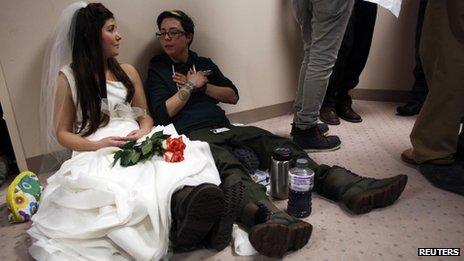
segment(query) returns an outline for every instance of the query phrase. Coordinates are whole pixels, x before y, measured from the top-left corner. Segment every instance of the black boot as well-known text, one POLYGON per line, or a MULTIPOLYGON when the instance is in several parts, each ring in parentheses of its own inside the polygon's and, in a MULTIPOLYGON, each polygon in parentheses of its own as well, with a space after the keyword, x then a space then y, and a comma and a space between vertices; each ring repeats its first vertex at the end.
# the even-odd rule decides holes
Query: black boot
POLYGON ((315 126, 308 129, 301 129, 295 126, 292 130, 293 142, 297 144, 301 148, 306 151, 311 152, 331 151, 336 150, 340 148, 341 142, 338 136, 333 135, 327 136, 320 132, 318 125, 315 126))
POLYGON ((464 131, 461 131, 460 135, 459 136, 457 150, 455 155, 456 161, 460 161, 464 162, 464 131))
POLYGON ((228 246, 231 240, 233 224, 239 216, 244 204, 244 186, 239 175, 235 174, 230 174, 223 179, 220 187, 223 191, 224 195, 224 210, 218 222, 214 225, 206 239, 206 247, 215 249, 219 251, 228 246))
POLYGON ((450 165, 437 165, 426 163, 420 165, 419 169, 422 174, 435 186, 442 189, 456 193, 460 195, 464 196, 464 162, 460 161, 457 161, 450 165))
MULTIPOLYGON (((329 131, 329 128, 327 124, 325 123, 318 123, 316 124, 317 128, 322 135, 327 136, 329 131)), ((292 137, 297 131, 296 126, 293 122, 291 125, 292 126, 290 134, 292 137)))
POLYGON ((319 117, 319 119, 323 122, 327 124, 334 125, 338 125, 340 124, 340 120, 336 112, 335 106, 325 106, 323 105, 320 110, 319 117))
POLYGON ((179 252, 190 251, 201 247, 202 241, 214 225, 219 219, 223 213, 224 207, 224 196, 222 191, 218 186, 211 184, 205 183, 195 187, 186 187, 173 194, 171 204, 171 211, 173 223, 170 233, 170 238, 175 252, 179 252))
POLYGON ((361 214, 366 213, 375 208, 382 208, 393 204, 398 199, 405 187, 407 182, 407 175, 398 175, 390 178, 382 179, 378 179, 362 177, 351 172, 341 167, 335 166, 331 168, 327 166, 322 165, 316 174, 315 186, 315 190, 321 195, 335 201, 340 201, 352 212, 356 214, 361 214))
POLYGON ((417 114, 420 112, 422 105, 422 103, 415 101, 409 101, 408 103, 402 106, 399 106, 396 108, 398 115, 403 116, 412 116, 417 114))
POLYGON ((351 105, 349 104, 338 104, 336 110, 338 116, 343 119, 350 122, 357 123, 362 122, 362 119, 360 115, 353 110, 351 105))
POLYGON ((249 238, 251 245, 261 254, 271 257, 282 257, 288 251, 297 250, 306 245, 310 238, 312 231, 312 225, 306 222, 293 218, 283 211, 280 210, 270 201, 266 199, 253 203, 248 203, 242 212, 241 220, 245 226, 250 227, 249 238))

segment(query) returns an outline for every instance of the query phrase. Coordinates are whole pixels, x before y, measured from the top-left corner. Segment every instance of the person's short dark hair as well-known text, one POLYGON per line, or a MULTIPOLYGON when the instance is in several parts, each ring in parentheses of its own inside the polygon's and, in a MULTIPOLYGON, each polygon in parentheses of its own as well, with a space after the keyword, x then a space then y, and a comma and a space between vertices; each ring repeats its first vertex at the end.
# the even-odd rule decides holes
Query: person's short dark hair
POLYGON ((192 19, 184 12, 179 10, 173 10, 169 11, 164 11, 158 16, 156 21, 157 23, 158 29, 161 30, 161 24, 164 19, 168 18, 172 18, 176 19, 180 22, 183 29, 186 33, 191 34, 192 38, 192 40, 189 45, 191 44, 193 40, 194 30, 194 23, 192 19))

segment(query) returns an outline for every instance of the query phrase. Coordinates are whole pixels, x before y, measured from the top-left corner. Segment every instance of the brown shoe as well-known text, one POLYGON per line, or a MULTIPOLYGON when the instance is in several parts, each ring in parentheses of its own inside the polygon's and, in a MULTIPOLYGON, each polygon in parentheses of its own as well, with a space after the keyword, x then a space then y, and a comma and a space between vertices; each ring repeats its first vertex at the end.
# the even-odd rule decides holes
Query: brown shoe
POLYGON ((249 235, 250 244, 261 254, 270 257, 282 257, 287 251, 298 250, 305 246, 309 241, 312 231, 312 225, 306 222, 293 218, 283 211, 279 210, 273 203, 268 200, 263 200, 256 202, 256 207, 254 220, 257 222, 265 222, 252 226, 249 235))
POLYGON ((269 257, 281 257, 288 251, 301 249, 308 242, 312 232, 312 225, 303 221, 298 221, 292 224, 285 224, 269 221, 268 222, 254 226, 249 235, 249 239, 252 245, 259 253, 269 257))
POLYGON ((233 224, 240 214, 240 212, 244 204, 244 186, 240 176, 237 174, 231 174, 222 180, 220 187, 223 191, 224 195, 224 210, 218 222, 214 225, 206 238, 206 247, 220 251, 229 245, 231 240, 233 224))
POLYGON ((409 164, 412 164, 417 165, 413 157, 413 148, 409 148, 401 153, 401 159, 405 162, 409 164))
POLYGON ((345 120, 350 122, 357 123, 362 122, 362 120, 361 116, 354 111, 351 106, 347 105, 338 105, 336 111, 337 115, 341 118, 345 120))
POLYGON ((337 115, 335 108, 331 106, 323 106, 325 107, 321 107, 320 112, 319 119, 323 122, 330 125, 338 125, 340 124, 340 120, 338 116, 337 115))
POLYGON ((170 240, 173 246, 175 252, 180 252, 189 251, 197 248, 216 222, 220 219, 224 209, 224 196, 222 190, 217 186, 206 182, 195 187, 185 187, 173 194, 171 202, 172 225, 170 233, 170 240))

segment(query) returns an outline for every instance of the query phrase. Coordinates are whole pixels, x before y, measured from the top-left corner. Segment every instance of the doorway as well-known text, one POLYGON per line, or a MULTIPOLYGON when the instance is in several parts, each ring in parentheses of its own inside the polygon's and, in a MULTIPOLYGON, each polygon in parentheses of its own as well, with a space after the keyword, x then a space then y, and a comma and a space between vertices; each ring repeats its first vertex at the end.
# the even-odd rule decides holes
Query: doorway
POLYGON ((4 116, 2 106, 0 102, 0 186, 4 184, 8 179, 8 178, 17 174, 19 170, 14 154, 13 148, 8 130, 4 116))

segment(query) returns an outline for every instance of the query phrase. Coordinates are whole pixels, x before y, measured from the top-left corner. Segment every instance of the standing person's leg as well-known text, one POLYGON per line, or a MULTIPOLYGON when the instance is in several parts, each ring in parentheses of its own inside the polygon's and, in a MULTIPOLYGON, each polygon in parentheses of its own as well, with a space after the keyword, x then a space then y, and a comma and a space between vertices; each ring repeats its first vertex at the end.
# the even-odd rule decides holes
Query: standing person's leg
POLYGON ((353 47, 355 34, 355 27, 356 15, 354 11, 355 10, 359 0, 356 0, 354 7, 349 20, 337 58, 331 75, 329 80, 327 89, 325 97, 321 108, 319 117, 322 122, 333 125, 340 125, 340 120, 336 112, 337 98, 337 94, 339 90, 345 81, 345 69, 351 65, 347 63, 351 53, 353 47))
MULTIPOLYGON (((312 31, 311 22, 312 16, 311 9, 312 9, 310 1, 306 0, 292 0, 293 12, 299 26, 300 24, 301 34, 303 41, 304 54, 301 66, 299 75, 297 92, 293 106, 294 112, 294 117, 293 121, 295 125, 298 121, 298 112, 302 110, 303 102, 304 84, 306 76, 306 72, 308 68, 309 60, 309 49, 311 45, 311 37, 312 31)), ((308 127, 316 126, 317 115, 312 115, 310 119, 306 121, 313 125, 308 127)))
POLYGON ((399 115, 404 116, 411 116, 419 113, 426 98, 428 91, 427 83, 425 77, 419 52, 420 42, 422 31, 424 16, 428 0, 421 0, 419 6, 417 22, 416 26, 415 49, 415 58, 416 64, 414 68, 413 73, 415 79, 414 83, 412 87, 411 98, 405 105, 397 107, 397 111, 399 115))
POLYGON ((435 186, 464 196, 464 166, 462 162, 462 144, 458 137, 458 133, 464 116, 464 107, 462 103, 464 95, 462 68, 464 68, 464 2, 459 0, 450 0, 446 2, 442 1, 430 2, 426 12, 426 19, 424 23, 424 40, 421 46, 421 53, 424 63, 424 69, 430 88, 430 92, 422 109, 411 136, 414 148, 413 155, 416 161, 427 161, 419 166, 420 172, 435 186), (448 163, 452 161, 456 161, 449 165, 437 165, 437 163, 448 163), (434 134, 426 137, 426 132, 434 134), (438 107, 440 112, 435 114, 438 107))
POLYGON ((420 109, 425 101, 428 91, 427 83, 424 72, 423 70, 419 52, 421 35, 422 33, 422 28, 424 20, 425 11, 427 6, 427 0, 421 0, 420 3, 417 23, 415 45, 415 51, 416 65, 413 72, 415 80, 412 89, 412 101, 416 102, 420 105, 417 113, 419 113, 420 109))
POLYGON ((354 24, 352 49, 347 59, 344 77, 344 82, 339 86, 337 94, 337 106, 336 110, 338 115, 343 119, 352 122, 361 122, 362 118, 352 109, 352 99, 349 93, 350 90, 356 87, 359 82, 359 78, 364 68, 368 58, 373 36, 377 13, 377 5, 372 3, 359 0, 357 1, 353 9, 352 17, 354 17, 353 22, 354 24))
POLYGON ((293 8, 297 21, 300 25, 304 44, 304 58, 300 72, 299 84, 294 106, 295 113, 294 118, 295 130, 293 134, 294 141, 302 148, 310 150, 331 150, 339 148, 340 144, 339 138, 335 136, 326 137, 321 134, 316 127, 317 119, 319 112, 326 90, 329 78, 336 60, 337 56, 350 15, 354 0, 315 1, 303 0, 293 0, 293 8))
MULTIPOLYGON (((422 36, 420 51, 424 70, 429 87, 429 93, 422 109, 416 121, 410 137, 413 147, 413 158, 417 163, 432 162, 436 164, 449 164, 453 162, 457 147, 461 121, 464 114, 464 107, 461 103, 464 99, 464 90, 463 86, 464 78, 462 71, 464 67, 464 40, 460 40, 453 31, 454 26, 462 26, 460 19, 453 20, 453 12, 464 12, 464 10, 451 10, 446 1, 430 1, 427 7, 422 36)), ((464 4, 456 4, 457 7, 464 8, 464 4)))

